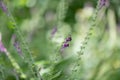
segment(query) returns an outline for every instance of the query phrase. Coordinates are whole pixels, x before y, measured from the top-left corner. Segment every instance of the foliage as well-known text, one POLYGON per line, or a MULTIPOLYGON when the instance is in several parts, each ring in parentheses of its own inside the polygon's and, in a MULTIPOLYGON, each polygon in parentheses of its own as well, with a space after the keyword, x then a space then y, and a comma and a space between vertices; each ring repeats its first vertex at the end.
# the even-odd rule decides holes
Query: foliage
POLYGON ((120 45, 119 41, 120 37, 119 35, 120 33, 119 29, 120 25, 120 0, 10 0, 0 0, 0 58, 0 80, 120 80, 120 58, 119 54, 120 50, 120 45))

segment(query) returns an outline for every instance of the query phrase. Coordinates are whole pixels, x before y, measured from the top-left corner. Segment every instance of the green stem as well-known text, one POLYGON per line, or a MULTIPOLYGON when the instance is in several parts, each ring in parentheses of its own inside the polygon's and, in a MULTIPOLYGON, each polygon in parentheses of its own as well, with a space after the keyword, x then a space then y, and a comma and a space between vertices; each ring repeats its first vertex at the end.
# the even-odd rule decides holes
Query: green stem
MULTIPOLYGON (((36 77, 32 68, 32 66, 33 66, 35 61, 34 60, 32 56, 31 50, 29 49, 27 41, 25 40, 21 31, 17 25, 15 20, 10 11, 9 12, 9 8, 8 11, 7 15, 10 21, 11 22, 17 36, 20 40, 22 44, 20 45, 24 46, 21 48, 23 48, 25 53, 27 53, 23 56, 26 58, 24 58, 27 63, 28 63, 30 70, 34 75, 34 77, 36 77)), ((39 71, 38 73, 36 66, 35 68, 35 72, 37 72, 37 77, 41 80, 41 76, 39 76, 39 71)), ((11 62, 15 62, 14 58, 13 60, 12 57, 8 54, 7 54, 9 58, 11 61, 11 62)), ((19 66, 16 66, 16 69, 20 70, 20 69, 19 66)), ((17 65, 16 62, 15 64, 17 65)), ((8 52, 7 51, 7 53, 8 53, 8 52)), ((13 63, 13 65, 14 65, 14 64, 13 63)), ((22 71, 20 71, 20 72, 21 72, 22 71)))
POLYGON ((21 78, 26 79, 27 77, 23 72, 20 67, 15 60, 10 54, 7 50, 6 52, 5 52, 9 59, 12 65, 15 69, 17 73, 19 73, 21 78))

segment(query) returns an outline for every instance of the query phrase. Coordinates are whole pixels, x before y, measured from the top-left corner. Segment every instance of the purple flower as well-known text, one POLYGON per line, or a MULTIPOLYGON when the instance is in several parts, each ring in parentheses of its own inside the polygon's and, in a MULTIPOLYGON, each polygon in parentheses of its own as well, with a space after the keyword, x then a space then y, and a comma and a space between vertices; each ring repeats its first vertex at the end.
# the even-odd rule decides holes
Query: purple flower
POLYGON ((7 51, 2 42, 2 36, 0 32, 0 52, 6 52, 7 51))
POLYGON ((69 47, 69 43, 64 43, 62 47, 64 48, 69 47))
POLYGON ((107 5, 107 0, 100 0, 100 8, 102 8, 102 7, 107 5))
POLYGON ((69 47, 69 43, 64 43, 61 48, 60 51, 61 52, 63 52, 65 48, 69 47))
POLYGON ((66 42, 68 42, 72 40, 71 36, 70 36, 66 38, 66 42))
POLYGON ((72 40, 71 36, 68 36, 63 43, 60 50, 62 53, 64 49, 68 47, 69 47, 69 42, 72 40))
POLYGON ((6 14, 7 10, 7 9, 6 5, 1 1, 3 0, 0 0, 0 7, 6 14))
POLYGON ((54 27, 52 30, 51 34, 51 38, 54 36, 57 31, 57 27, 54 27))
POLYGON ((17 42, 13 42, 15 43, 13 44, 19 54, 22 54, 22 49, 21 51, 20 45, 18 41, 15 41, 17 42))
POLYGON ((13 35, 12 37, 12 41, 15 48, 20 55, 22 55, 22 51, 20 47, 20 45, 18 41, 16 41, 16 35, 13 35))
POLYGON ((72 39, 71 36, 68 36, 65 40, 62 47, 64 48, 69 47, 69 43, 72 39))

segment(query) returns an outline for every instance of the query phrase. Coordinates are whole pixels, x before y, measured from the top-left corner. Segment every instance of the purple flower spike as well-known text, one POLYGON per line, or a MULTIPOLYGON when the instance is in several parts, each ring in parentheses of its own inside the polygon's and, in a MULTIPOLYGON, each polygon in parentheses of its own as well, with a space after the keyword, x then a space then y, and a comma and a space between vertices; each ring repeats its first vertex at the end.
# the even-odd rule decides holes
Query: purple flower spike
POLYGON ((0 52, 6 52, 6 49, 0 40, 0 52))
POLYGON ((15 48, 20 55, 22 55, 22 51, 20 47, 20 45, 18 41, 16 41, 16 35, 13 35, 12 37, 12 41, 15 48))
POLYGON ((6 13, 7 12, 7 8, 3 2, 1 1, 3 0, 0 0, 0 8, 6 13))
POLYGON ((100 0, 100 8, 102 8, 102 7, 107 5, 107 0, 100 0))
POLYGON ((54 27, 51 33, 51 38, 54 36, 57 31, 57 27, 54 27))
POLYGON ((0 52, 6 52, 7 51, 2 42, 2 37, 0 32, 0 52))
POLYGON ((69 47, 69 43, 72 39, 73 38, 69 35, 65 40, 62 45, 60 51, 63 52, 65 48, 69 47))

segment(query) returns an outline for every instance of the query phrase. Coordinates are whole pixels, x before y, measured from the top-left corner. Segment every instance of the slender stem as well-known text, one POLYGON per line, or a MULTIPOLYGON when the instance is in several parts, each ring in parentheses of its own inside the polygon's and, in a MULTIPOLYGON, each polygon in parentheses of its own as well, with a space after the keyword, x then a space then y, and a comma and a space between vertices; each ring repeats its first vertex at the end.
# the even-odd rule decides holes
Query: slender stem
POLYGON ((19 73, 21 78, 26 79, 27 77, 23 72, 20 67, 15 60, 10 54, 7 50, 6 52, 5 52, 11 63, 17 72, 18 73, 19 73))
MULTIPOLYGON (((9 19, 12 24, 12 25, 15 30, 15 34, 16 32, 17 36, 20 40, 23 46, 23 48, 26 54, 24 55, 25 59, 25 60, 28 64, 30 68, 30 69, 34 75, 34 72, 32 68, 32 66, 33 66, 35 61, 34 60, 32 56, 31 50, 29 49, 27 41, 25 40, 22 33, 16 23, 16 22, 9 9, 8 8, 8 12, 7 15, 9 19)), ((36 66, 35 68, 35 72, 37 72, 37 77, 41 80, 41 76, 39 76, 39 71, 38 73, 36 66)), ((12 62, 15 62, 15 60, 13 60, 11 56, 10 56, 8 52, 6 54, 8 55, 12 62)), ((17 65, 16 69, 20 69, 17 65)), ((35 78, 35 75, 34 76, 35 78)))

